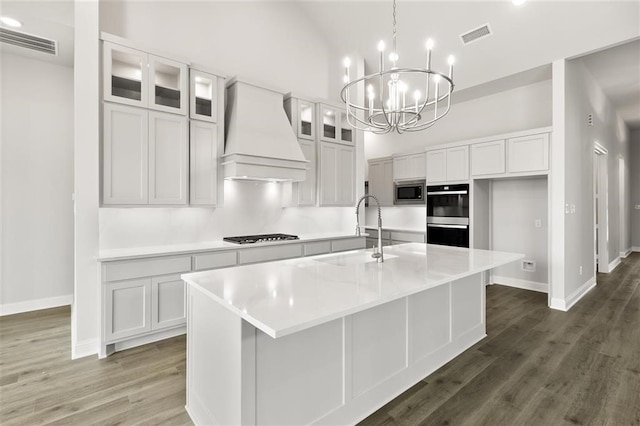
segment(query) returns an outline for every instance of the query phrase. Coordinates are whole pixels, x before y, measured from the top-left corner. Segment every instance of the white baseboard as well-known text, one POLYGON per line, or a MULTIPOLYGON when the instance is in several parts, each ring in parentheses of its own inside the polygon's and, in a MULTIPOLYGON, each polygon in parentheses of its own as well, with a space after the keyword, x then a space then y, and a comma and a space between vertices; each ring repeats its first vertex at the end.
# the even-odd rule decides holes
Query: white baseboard
POLYGON ((161 331, 157 333, 152 334, 136 338, 129 339, 124 341, 115 343, 115 351, 120 351, 166 339, 180 335, 185 334, 186 332, 186 325, 170 329, 161 331))
POLYGON ((623 252, 620 252, 620 257, 622 258, 626 258, 632 253, 633 249, 634 248, 630 248, 623 252))
POLYGON ((618 257, 609 263, 608 268, 609 273, 613 272, 613 270, 621 263, 621 259, 622 258, 618 257))
POLYGON ((98 339, 89 339, 83 341, 72 344, 72 354, 71 358, 76 359, 98 354, 98 339))
POLYGON ((592 277, 586 282, 577 289, 570 295, 566 299, 556 298, 552 298, 549 307, 553 309, 560 310, 565 312, 569 310, 591 290, 596 286, 596 278, 592 277))
POLYGON ((640 247, 635 246, 631 248, 631 251, 636 252, 640 252, 640 247))
POLYGON ((10 315, 27 312, 64 306, 71 305, 73 301, 73 295, 63 295, 54 297, 31 300, 21 302, 5 304, 0 305, 0 316, 10 315))
POLYGON ((508 277, 500 276, 492 276, 492 284, 496 284, 519 288, 529 290, 545 293, 548 293, 548 284, 525 280, 508 277))

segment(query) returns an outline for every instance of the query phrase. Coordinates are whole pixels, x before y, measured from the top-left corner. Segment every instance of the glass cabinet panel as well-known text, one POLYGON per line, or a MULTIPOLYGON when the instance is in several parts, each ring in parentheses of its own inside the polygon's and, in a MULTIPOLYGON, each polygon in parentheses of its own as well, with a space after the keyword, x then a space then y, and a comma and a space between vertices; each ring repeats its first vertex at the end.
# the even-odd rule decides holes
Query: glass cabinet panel
POLYGON ((191 118, 215 122, 216 118, 217 92, 217 76, 191 69, 190 72, 190 113, 191 118))
POLYGON ((313 129, 314 127, 314 109, 313 104, 302 101, 300 101, 299 108, 299 136, 312 138, 314 135, 313 129))
POLYGON ((103 83, 104 89, 104 99, 106 100, 138 106, 146 106, 147 55, 143 52, 105 42, 104 45, 104 77, 103 83))
POLYGON ((323 138, 331 140, 335 140, 337 131, 336 127, 336 115, 335 111, 331 109, 323 108, 322 114, 323 128, 323 138))
POLYGON ((340 125, 341 131, 341 141, 353 143, 353 129, 348 121, 347 114, 344 112, 340 112, 340 116, 341 118, 340 122, 341 126, 340 125))
POLYGON ((186 65, 170 60, 149 55, 150 89, 150 98, 149 107, 163 111, 171 112, 186 113, 186 103, 185 99, 186 89, 186 65))

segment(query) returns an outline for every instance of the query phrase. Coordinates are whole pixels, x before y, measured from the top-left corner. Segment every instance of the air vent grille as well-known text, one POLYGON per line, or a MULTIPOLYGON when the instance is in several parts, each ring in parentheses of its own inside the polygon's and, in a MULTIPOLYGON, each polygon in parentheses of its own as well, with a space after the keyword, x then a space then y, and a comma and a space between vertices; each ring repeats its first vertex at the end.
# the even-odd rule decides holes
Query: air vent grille
POLYGON ((481 26, 459 36, 461 37, 462 43, 466 45, 468 44, 489 36, 493 34, 488 23, 481 26))
POLYGON ((0 28, 0 42, 9 44, 53 55, 57 55, 57 45, 56 41, 24 33, 11 30, 4 28, 0 28))

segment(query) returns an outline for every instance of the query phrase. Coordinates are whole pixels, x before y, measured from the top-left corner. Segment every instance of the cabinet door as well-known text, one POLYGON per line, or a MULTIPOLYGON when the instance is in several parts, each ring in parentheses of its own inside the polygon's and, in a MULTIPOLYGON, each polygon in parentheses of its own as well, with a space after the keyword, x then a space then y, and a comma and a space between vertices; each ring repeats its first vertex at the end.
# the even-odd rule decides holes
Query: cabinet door
POLYGON ((187 118, 179 115, 150 111, 149 116, 149 204, 160 204, 183 205, 187 203, 187 172, 188 168, 187 157, 188 141, 187 118))
POLYGON ((355 144, 355 132, 353 128, 349 123, 348 118, 346 111, 337 110, 340 118, 339 121, 340 128, 339 135, 339 141, 346 144, 353 145, 355 144))
POLYGON ((419 154, 415 154, 408 157, 409 165, 409 178, 414 179, 425 179, 426 173, 425 166, 426 168, 425 155, 426 154, 423 153, 419 154))
POLYGON ((105 304, 105 338, 107 343, 128 337, 134 336, 151 330, 151 279, 141 279, 143 280, 128 281, 103 284, 105 304))
POLYGON ((506 173, 505 172, 505 141, 502 140, 488 142, 475 144, 471 145, 471 163, 472 175, 476 176, 506 173))
POLYGON ((148 69, 147 65, 148 55, 144 52, 107 42, 103 42, 103 100, 142 107, 146 107, 148 100, 148 69))
POLYGON ((186 115, 187 109, 187 65, 169 59, 148 55, 149 69, 149 99, 148 106, 152 109, 184 115, 186 115))
POLYGON ((189 92, 190 106, 190 117, 194 119, 212 122, 217 122, 218 85, 217 83, 218 77, 213 75, 196 70, 190 68, 189 72, 190 88, 189 92))
POLYGON ((394 198, 393 190, 394 192, 393 181, 393 163, 391 160, 383 161, 382 185, 381 183, 382 193, 382 197, 381 204, 385 206, 392 206, 394 198))
POLYGON ((217 125, 214 123, 198 121, 191 121, 190 126, 190 136, 189 140, 190 148, 189 186, 190 190, 190 204, 195 205, 216 205, 217 199, 217 165, 218 159, 217 155, 218 131, 217 125))
POLYGON ((315 106, 313 103, 303 100, 297 100, 297 113, 295 116, 297 123, 296 128, 298 137, 300 138, 314 140, 315 138, 315 115, 315 106))
POLYGON ((407 179, 410 177, 409 168, 409 160, 408 156, 403 156, 399 157, 393 157, 393 180, 398 180, 407 179))
POLYGON ((151 329, 156 330, 180 325, 186 322, 186 284, 181 280, 179 275, 171 275, 173 276, 155 277, 151 279, 151 305, 152 309, 151 322, 151 329))
POLYGON ((426 179, 427 183, 444 182, 446 178, 447 153, 445 149, 430 151, 426 153, 426 179))
POLYGON ((104 103, 103 108, 104 131, 103 146, 103 204, 107 205, 128 204, 148 204, 148 112, 144 109, 121 105, 104 103))
POLYGON ((338 150, 339 146, 335 144, 325 143, 320 143, 320 155, 319 162, 320 182, 319 187, 320 205, 335 205, 337 202, 337 194, 336 190, 337 186, 338 172, 337 168, 338 150))
POLYGON ((446 154, 446 180, 449 181, 468 180, 469 176, 468 146, 462 146, 447 149, 446 154))
POLYGON ((338 152, 338 179, 337 184, 338 204, 343 205, 353 205, 355 202, 355 151, 353 147, 341 146, 338 152))
POLYGON ((316 149, 315 142, 308 140, 299 140, 299 143, 306 160, 310 161, 307 164, 306 179, 301 182, 297 182, 293 184, 294 196, 295 198, 294 203, 300 206, 311 206, 315 205, 316 195, 316 149))
POLYGON ((320 139, 329 142, 335 142, 339 141, 339 114, 337 109, 319 103, 319 121, 320 139))
POLYGON ((547 134, 536 135, 514 138, 508 140, 508 171, 512 173, 536 171, 544 171, 549 169, 549 140, 547 134))

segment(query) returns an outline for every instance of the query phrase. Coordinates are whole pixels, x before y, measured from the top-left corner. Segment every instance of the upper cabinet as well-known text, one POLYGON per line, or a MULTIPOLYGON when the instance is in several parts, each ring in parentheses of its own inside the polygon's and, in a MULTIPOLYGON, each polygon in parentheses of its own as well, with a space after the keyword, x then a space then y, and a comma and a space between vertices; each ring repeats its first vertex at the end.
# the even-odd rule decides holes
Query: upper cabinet
POLYGON ((284 103, 284 107, 287 115, 292 125, 294 131, 299 139, 315 140, 316 136, 316 104, 313 102, 295 97, 289 94, 285 98, 284 103))
POLYGON ((326 104, 318 103, 318 122, 319 136, 320 140, 328 142, 333 142, 351 145, 355 145, 355 131, 348 122, 346 110, 326 104))
POLYGON ((383 206, 393 206, 393 162, 391 158, 383 158, 369 160, 368 169, 369 194, 377 197, 382 207, 383 206))
POLYGON ((416 180, 425 179, 426 175, 425 166, 426 168, 425 153, 416 154, 397 156, 393 156, 393 180, 416 180))
POLYGON ((351 206, 355 204, 355 152, 354 148, 340 144, 320 142, 318 151, 319 189, 319 206, 351 206))
POLYGON ((548 134, 538 134, 536 135, 526 136, 508 139, 508 172, 513 173, 544 171, 548 170, 549 166, 549 139, 548 134))
POLYGON ((506 169, 505 157, 505 140, 499 140, 495 141, 485 142, 471 145, 471 170, 473 176, 481 176, 505 173, 506 169))
POLYGON ((218 91, 218 77, 214 75, 193 69, 189 69, 190 88, 189 92, 190 106, 189 110, 191 119, 213 122, 217 122, 217 114, 218 96, 221 95, 218 91))
POLYGON ((103 45, 103 100, 185 115, 187 111, 187 65, 173 60, 152 55, 145 52, 105 41, 103 45))
POLYGON ((426 179, 427 183, 433 183, 468 180, 469 176, 469 155, 468 146, 460 146, 450 148, 428 151, 426 154, 426 179))

